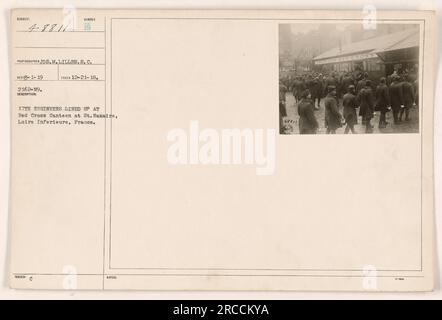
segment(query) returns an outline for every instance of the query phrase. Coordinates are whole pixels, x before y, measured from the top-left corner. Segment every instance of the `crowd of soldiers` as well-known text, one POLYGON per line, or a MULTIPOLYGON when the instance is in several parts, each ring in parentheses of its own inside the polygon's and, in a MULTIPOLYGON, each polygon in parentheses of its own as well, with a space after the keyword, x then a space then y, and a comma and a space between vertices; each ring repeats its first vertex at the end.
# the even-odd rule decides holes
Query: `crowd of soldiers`
POLYGON ((410 121, 410 108, 418 103, 418 84, 415 70, 406 70, 402 72, 396 70, 387 77, 382 77, 376 82, 369 78, 368 73, 361 72, 353 73, 347 72, 340 74, 333 72, 325 75, 313 72, 294 77, 288 76, 280 80, 280 123, 281 133, 284 133, 282 119, 287 116, 285 100, 287 92, 291 92, 298 108, 300 134, 315 134, 319 126, 314 112, 321 109, 320 104, 322 98, 325 106, 325 121, 326 133, 334 134, 338 128, 345 126, 344 133, 356 133, 354 127, 358 122, 358 114, 365 129, 365 133, 372 133, 374 127, 371 122, 375 111, 380 111, 379 128, 385 128, 388 124, 386 117, 387 113, 392 111, 394 125, 399 125, 404 121, 410 121), (339 109, 340 103, 342 103, 342 115, 339 109))

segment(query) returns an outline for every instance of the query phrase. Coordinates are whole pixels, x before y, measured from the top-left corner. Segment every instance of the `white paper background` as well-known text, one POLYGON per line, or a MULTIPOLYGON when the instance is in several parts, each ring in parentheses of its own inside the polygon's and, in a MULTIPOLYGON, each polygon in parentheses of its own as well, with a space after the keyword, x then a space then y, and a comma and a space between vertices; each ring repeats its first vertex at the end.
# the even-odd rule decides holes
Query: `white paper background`
MULTIPOLYGON (((325 293, 209 293, 156 293, 74 292, 58 292, 16 291, 8 289, 6 280, 8 261, 8 203, 9 169, 9 70, 8 44, 9 40, 9 9, 16 7, 37 7, 37 1, 22 1, 4 0, 0 3, 1 13, 0 80, 0 214, 0 299, 29 298, 45 299, 52 298, 121 298, 144 299, 176 299, 190 298, 210 299, 237 298, 246 299, 262 298, 291 299, 308 298, 354 298, 358 299, 367 298, 399 298, 403 299, 422 298, 442 298, 440 275, 442 268, 438 265, 436 292, 424 294, 363 294, 341 293, 337 294, 325 293)), ((385 1, 354 1, 350 2, 341 0, 329 1, 324 0, 296 1, 290 1, 276 0, 272 1, 234 0, 187 0, 161 1, 123 0, 93 1, 84 0, 74 1, 51 1, 39 0, 38 7, 62 7, 66 5, 72 5, 84 8, 132 8, 248 8, 252 9, 261 8, 289 9, 360 9, 367 4, 374 4, 380 10, 384 9, 409 10, 438 10, 438 27, 442 24, 441 10, 442 4, 436 0, 430 1, 409 1, 405 2, 385 1)), ((436 91, 435 120, 435 155, 436 195, 440 193, 440 174, 441 153, 440 140, 442 136, 441 121, 442 114, 439 110, 442 98, 436 91)), ((436 228, 439 232, 442 227, 442 216, 440 212, 440 198, 436 198, 436 228)), ((437 64, 438 78, 441 73, 440 63, 437 64)), ((442 238, 437 231, 437 242, 441 243, 442 238)), ((440 245, 437 249, 439 258, 442 253, 440 245)), ((438 50, 438 58, 441 53, 440 46, 438 50)))

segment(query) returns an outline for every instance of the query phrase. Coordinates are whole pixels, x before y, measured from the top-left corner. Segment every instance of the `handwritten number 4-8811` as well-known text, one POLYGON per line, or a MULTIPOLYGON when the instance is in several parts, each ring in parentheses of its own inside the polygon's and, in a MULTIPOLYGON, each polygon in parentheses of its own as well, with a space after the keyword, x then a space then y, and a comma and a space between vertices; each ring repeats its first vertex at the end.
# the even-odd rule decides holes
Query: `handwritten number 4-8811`
POLYGON ((64 32, 67 30, 71 29, 71 26, 68 24, 42 24, 44 25, 32 24, 28 29, 29 32, 64 32))

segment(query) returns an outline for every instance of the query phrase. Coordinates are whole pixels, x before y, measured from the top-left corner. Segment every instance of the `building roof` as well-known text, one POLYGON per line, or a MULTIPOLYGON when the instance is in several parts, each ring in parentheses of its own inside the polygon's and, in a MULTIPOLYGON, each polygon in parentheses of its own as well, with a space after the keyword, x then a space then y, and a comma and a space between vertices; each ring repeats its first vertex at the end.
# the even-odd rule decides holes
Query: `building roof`
POLYGON ((339 46, 325 52, 313 58, 314 61, 318 60, 327 59, 361 53, 373 53, 396 50, 406 48, 418 46, 419 42, 419 30, 416 28, 412 28, 388 34, 344 45, 340 47, 339 46))
POLYGON ((380 51, 374 51, 377 52, 382 52, 393 51, 397 50, 410 48, 419 46, 419 42, 420 38, 419 31, 418 33, 416 29, 416 32, 398 42, 391 46, 380 51))

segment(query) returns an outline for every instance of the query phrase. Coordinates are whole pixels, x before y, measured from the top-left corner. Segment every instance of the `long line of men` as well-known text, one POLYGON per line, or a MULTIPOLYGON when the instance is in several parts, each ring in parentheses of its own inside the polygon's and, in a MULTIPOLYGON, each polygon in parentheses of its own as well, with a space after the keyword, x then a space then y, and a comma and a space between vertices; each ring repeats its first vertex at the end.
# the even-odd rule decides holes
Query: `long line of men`
POLYGON ((365 127, 365 133, 373 133, 373 126, 370 121, 374 116, 374 111, 380 111, 379 128, 387 127, 386 114, 392 109, 394 124, 398 125, 403 121, 410 121, 410 108, 418 102, 418 87, 417 78, 414 73, 405 72, 401 74, 396 71, 389 76, 380 78, 376 86, 370 79, 367 73, 352 74, 346 73, 339 75, 333 72, 325 76, 321 74, 310 73, 294 77, 287 77, 280 80, 280 124, 282 128, 282 118, 286 116, 285 101, 286 92, 292 92, 298 107, 299 121, 299 130, 301 134, 315 134, 319 126, 313 111, 320 109, 320 101, 324 98, 325 112, 325 125, 327 133, 334 134, 337 129, 345 125, 344 133, 355 132, 354 125, 358 123, 357 109, 359 108, 359 115, 362 119, 362 123, 365 127), (343 114, 339 113, 339 102, 342 98, 343 114))

